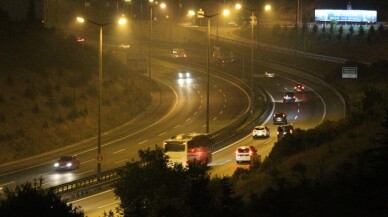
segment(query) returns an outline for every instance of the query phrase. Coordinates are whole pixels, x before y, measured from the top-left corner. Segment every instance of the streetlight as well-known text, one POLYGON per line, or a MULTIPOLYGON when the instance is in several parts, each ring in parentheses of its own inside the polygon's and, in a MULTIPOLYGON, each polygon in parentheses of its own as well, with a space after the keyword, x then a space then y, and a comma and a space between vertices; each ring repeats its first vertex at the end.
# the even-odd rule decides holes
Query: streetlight
MULTIPOLYGON (((209 115, 210 89, 210 19, 213 17, 220 15, 222 13, 215 13, 217 14, 210 15, 204 14, 204 18, 205 16, 208 20, 207 25, 208 46, 207 53, 207 91, 206 114, 206 133, 209 133, 209 115)), ((231 12, 228 10, 224 10, 223 13, 224 16, 228 15, 231 12)))
MULTIPOLYGON (((247 8, 247 10, 251 12, 251 39, 250 43, 251 51, 251 78, 250 82, 251 90, 251 96, 252 100, 254 96, 253 87, 253 73, 254 69, 253 65, 253 61, 254 51, 253 53, 254 42, 253 38, 254 32, 254 25, 255 11, 261 10, 259 9, 255 9, 247 8)), ((269 11, 271 10, 271 6, 269 5, 265 5, 264 7, 264 11, 269 11)), ((242 8, 241 5, 237 4, 235 6, 236 9, 240 9, 242 8)), ((259 19, 256 19, 256 22, 258 26, 259 24, 259 19)), ((259 41, 258 44, 259 46, 259 41)))
POLYGON ((91 20, 86 19, 82 17, 77 17, 77 22, 83 23, 86 21, 98 26, 99 28, 100 35, 99 44, 99 89, 98 110, 98 149, 97 147, 98 152, 97 159, 98 161, 97 166, 97 170, 98 178, 100 177, 101 169, 101 163, 102 159, 101 150, 101 112, 102 92, 102 45, 103 27, 114 23, 119 23, 117 24, 121 25, 125 24, 127 20, 123 17, 118 20, 118 21, 114 22, 102 23, 98 23, 91 20))
MULTIPOLYGON (((150 29, 149 46, 149 69, 148 67, 149 75, 149 87, 150 95, 152 98, 152 93, 151 76, 151 50, 152 32, 153 14, 153 9, 158 3, 158 2, 153 0, 149 0, 150 6, 150 29)), ((165 3, 161 3, 160 6, 162 9, 166 8, 166 4, 165 3)))

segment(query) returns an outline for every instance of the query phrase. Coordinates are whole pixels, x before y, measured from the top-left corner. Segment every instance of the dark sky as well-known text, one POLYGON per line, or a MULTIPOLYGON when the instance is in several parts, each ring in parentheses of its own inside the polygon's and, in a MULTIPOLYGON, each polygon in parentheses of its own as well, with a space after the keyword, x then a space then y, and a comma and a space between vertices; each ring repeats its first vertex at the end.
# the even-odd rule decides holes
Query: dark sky
MULTIPOLYGON (((0 0, 0 8, 8 13, 12 19, 20 20, 25 18, 28 6, 29 5, 31 0, 0 0)), ((37 17, 42 17, 43 0, 33 0, 35 4, 36 8, 36 13, 37 17)))

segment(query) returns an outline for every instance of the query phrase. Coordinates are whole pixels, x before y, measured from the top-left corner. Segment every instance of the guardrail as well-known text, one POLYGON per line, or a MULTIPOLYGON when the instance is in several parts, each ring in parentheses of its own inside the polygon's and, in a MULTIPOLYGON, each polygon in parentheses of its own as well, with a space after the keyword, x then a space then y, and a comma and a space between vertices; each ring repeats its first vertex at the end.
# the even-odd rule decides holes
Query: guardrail
MULTIPOLYGON (((70 200, 85 196, 89 194, 98 192, 112 187, 113 183, 120 178, 118 172, 124 168, 124 166, 103 172, 98 176, 97 174, 77 180, 49 188, 55 193, 61 195, 62 198, 70 200)), ((260 115, 249 124, 242 129, 236 131, 251 115, 249 111, 253 109, 254 102, 251 103, 247 112, 236 121, 224 128, 210 134, 213 143, 210 150, 214 151, 222 148, 240 139, 250 133, 252 129, 257 123, 262 121, 268 114, 269 116, 270 109, 269 109, 272 104, 267 101, 266 109, 260 113, 260 115)), ((218 71, 217 73, 232 78, 236 83, 236 81, 247 91, 252 91, 247 85, 246 83, 239 79, 226 73, 218 71)), ((196 67, 205 68, 202 66, 196 65, 196 67)))
MULTIPOLYGON (((254 47, 263 50, 285 54, 290 55, 302 56, 306 58, 316 59, 329 62, 340 63, 344 63, 349 60, 342 58, 334 57, 322 55, 306 52, 295 49, 286 48, 262 43, 259 44, 255 41, 253 44, 254 47)), ((241 40, 236 40, 219 37, 218 36, 218 40, 216 36, 211 36, 213 41, 214 40, 223 41, 226 43, 233 44, 238 44, 243 46, 250 47, 251 45, 250 40, 245 39, 240 41, 241 40)))
MULTIPOLYGON (((98 176, 97 174, 67 183, 51 187, 54 192, 61 195, 64 199, 73 199, 110 188, 114 182, 120 178, 117 172, 125 167, 119 167, 114 169, 103 172, 98 176)), ((224 128, 210 134, 213 143, 210 150, 214 151, 218 150, 226 146, 239 140, 250 133, 254 126, 264 121, 264 118, 268 117, 271 111, 271 106, 274 105, 266 100, 265 109, 250 123, 241 129, 237 129, 251 116, 250 112, 253 108, 255 102, 251 101, 249 108, 240 118, 224 128)), ((253 91, 244 81, 229 74, 212 69, 212 74, 218 74, 227 77, 235 82, 247 92, 253 91)), ((184 62, 173 60, 170 58, 157 58, 164 61, 174 62, 176 64, 183 64, 184 62)), ((205 70, 208 68, 201 65, 191 63, 190 65, 205 70)), ((263 94, 267 98, 265 91, 261 90, 263 94)), ((225 39, 225 41, 231 42, 233 40, 225 39)), ((233 41, 233 43, 241 43, 237 41, 233 41)), ((246 42, 242 44, 249 45, 246 42)))

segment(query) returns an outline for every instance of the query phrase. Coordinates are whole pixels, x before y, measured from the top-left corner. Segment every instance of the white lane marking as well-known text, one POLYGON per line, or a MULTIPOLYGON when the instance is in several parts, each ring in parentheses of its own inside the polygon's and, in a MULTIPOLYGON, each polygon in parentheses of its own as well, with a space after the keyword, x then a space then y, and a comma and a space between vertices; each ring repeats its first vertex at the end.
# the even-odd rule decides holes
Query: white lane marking
POLYGON ((206 124, 202 126, 202 127, 206 127, 206 124))
POLYGON ((224 102, 227 103, 227 99, 225 97, 224 102))
POLYGON ((168 132, 164 132, 160 134, 157 136, 161 136, 167 133, 168 132))
POLYGON ((294 120, 296 120, 298 116, 295 116, 294 120))
POLYGON ((112 189, 99 193, 86 197, 82 198, 81 199, 69 202, 67 202, 67 204, 76 203, 81 201, 86 200, 90 198, 91 198, 104 194, 108 193, 114 190, 112 189))
POLYGON ((112 153, 115 154, 119 153, 126 150, 124 149, 120 149, 122 150, 119 150, 112 153))
POLYGON ((99 209, 109 206, 116 204, 120 203, 118 202, 120 201, 117 201, 110 203, 96 208, 99 209))
POLYGON ((195 112, 194 115, 195 116, 199 113, 197 112, 195 112))
POLYGON ((300 110, 299 107, 297 111, 299 114, 300 110))
POLYGON ((227 95, 223 94, 224 98, 226 98, 226 96, 227 95))
POLYGON ((272 142, 272 139, 270 139, 270 140, 264 143, 264 145, 268 144, 268 143, 272 142))
POLYGON ((202 107, 203 106, 199 106, 198 110, 200 110, 202 107))
POLYGON ((230 159, 228 160, 223 162, 218 164, 218 165, 222 165, 227 163, 231 161, 230 159))
MULTIPOLYGON (((248 136, 242 138, 234 143, 230 144, 230 145, 218 150, 214 152, 211 153, 214 154, 215 154, 222 151, 227 149, 233 146, 234 146, 244 140, 248 138, 249 137, 251 137, 250 133, 249 135, 246 135, 248 136)), ((271 113, 272 114, 274 112, 275 108, 275 101, 272 95, 266 90, 265 90, 270 97, 271 99, 272 104, 273 102, 273 107, 271 113)), ((273 115, 269 115, 266 119, 263 124, 265 125, 268 122, 272 116, 273 115)))
POLYGON ((220 115, 223 114, 223 111, 220 111, 219 113, 220 115))
POLYGON ((226 104, 224 104, 223 107, 226 108, 226 104))
POLYGON ((222 89, 218 89, 220 90, 218 91, 222 93, 222 89))
POLYGON ((83 161, 79 164, 83 164, 94 161, 94 159, 88 159, 90 160, 83 161))
POLYGON ((42 186, 48 185, 54 182, 46 182, 48 183, 43 183, 42 186))
POLYGON ((213 121, 218 119, 217 118, 216 116, 214 119, 213 117, 213 121))
POLYGON ((187 122, 190 121, 191 118, 187 118, 185 121, 187 122))
POLYGON ((16 183, 12 181, 13 182, 3 183, 5 184, 0 184, 1 187, 11 184, 16 183))
POLYGON ((145 143, 149 141, 150 140, 145 140, 143 141, 137 144, 140 144, 138 145, 145 143))
MULTIPOLYGON (((322 123, 326 115, 327 111, 326 112, 327 108, 326 104, 322 96, 312 88, 310 86, 309 89, 317 95, 321 101, 323 105, 323 114, 320 121, 318 125, 322 123)), ((280 76, 278 76, 283 78, 289 80, 295 83, 298 83, 294 80, 286 77, 280 76)))
POLYGON ((129 160, 126 158, 122 160, 120 160, 115 162, 115 164, 119 164, 119 163, 129 160))
POLYGON ((182 125, 179 125, 181 124, 177 125, 173 128, 178 128, 178 127, 182 125))
POLYGON ((89 170, 81 173, 76 174, 79 175, 77 176, 88 173, 93 172, 93 170, 89 170))

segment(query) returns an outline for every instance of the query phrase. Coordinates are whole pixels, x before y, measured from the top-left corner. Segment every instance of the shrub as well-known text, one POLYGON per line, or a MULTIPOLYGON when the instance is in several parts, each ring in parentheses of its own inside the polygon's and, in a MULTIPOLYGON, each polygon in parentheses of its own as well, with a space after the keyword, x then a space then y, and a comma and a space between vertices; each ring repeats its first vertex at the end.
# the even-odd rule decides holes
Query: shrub
POLYGON ((0 123, 4 123, 6 120, 5 115, 2 113, 0 113, 0 123))
POLYGON ((74 103, 72 97, 68 96, 63 96, 61 100, 61 104, 63 107, 67 107, 68 108, 74 105, 74 103))
POLYGON ((36 96, 36 92, 34 91, 35 90, 29 87, 27 87, 24 92, 23 95, 23 97, 28 98, 26 99, 34 100, 36 96))
POLYGON ((40 109, 38 105, 36 105, 32 108, 32 112, 35 114, 36 114, 40 113, 40 109))

